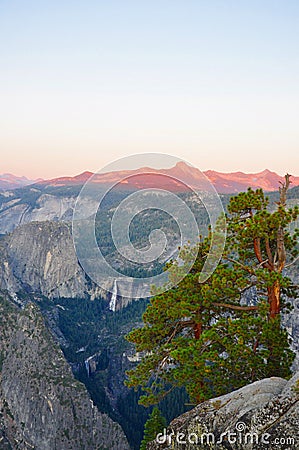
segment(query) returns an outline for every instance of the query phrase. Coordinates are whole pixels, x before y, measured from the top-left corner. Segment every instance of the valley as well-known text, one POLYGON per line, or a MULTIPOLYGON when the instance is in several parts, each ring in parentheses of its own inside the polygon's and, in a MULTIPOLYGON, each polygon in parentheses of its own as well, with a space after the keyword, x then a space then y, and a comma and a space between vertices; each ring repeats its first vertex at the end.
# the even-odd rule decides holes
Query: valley
MULTIPOLYGON (((55 184, 49 185, 35 185, 0 193, 0 289, 7 305, 17 316, 30 310, 33 322, 41 312, 46 329, 49 352, 58 351, 72 377, 85 395, 89 395, 100 414, 107 414, 110 420, 120 424, 128 440, 131 449, 138 450, 143 434, 143 428, 150 411, 137 403, 140 393, 124 387, 125 372, 135 366, 139 356, 125 339, 125 335, 133 328, 142 325, 141 317, 148 303, 147 299, 133 300, 121 295, 121 287, 116 280, 105 289, 101 288, 86 275, 79 263, 73 246, 71 222, 75 202, 82 184, 55 184), (115 295, 112 303, 113 291, 115 295)), ((110 222, 117 204, 135 190, 126 188, 113 191, 106 199, 96 223, 96 238, 101 251, 117 269, 130 276, 144 276, 150 272, 151 267, 141 268, 133 263, 129 263, 116 252, 110 230, 110 222)), ((159 211, 153 211, 150 215, 142 213, 135 218, 130 229, 130 237, 136 248, 144 248, 151 231, 159 225, 166 233, 170 242, 175 243, 178 232, 174 221, 159 211)), ((184 389, 178 389, 158 405, 168 422, 191 408, 184 389)), ((178 194, 189 205, 203 234, 207 233, 208 217, 203 205, 194 201, 192 194, 184 192, 178 194)), ((299 323, 296 314, 286 318, 286 327, 293 340, 293 348, 298 352, 299 323)), ((7 412, 3 417, 3 438, 11 440, 10 427, 20 427, 18 422, 8 425, 7 412)), ((299 204, 299 186, 289 190, 289 205, 299 204)), ((279 194, 274 191, 269 194, 270 203, 274 208, 279 194)), ((5 354, 2 358, 5 367, 16 362, 10 362, 11 354, 5 354)), ((230 198, 229 194, 221 194, 221 200, 225 208, 230 198)), ((14 406, 13 399, 6 399, 8 393, 2 393, 2 401, 14 406)), ((25 423, 21 438, 25 440, 27 419, 20 421, 25 423)), ((293 273, 294 279, 299 279, 298 265, 293 273)), ((35 374, 42 381, 43 376, 38 367, 35 374)), ((28 353, 23 353, 24 364, 28 364, 28 353)), ((155 266, 155 270, 161 270, 163 263, 155 266)), ((21 384, 20 389, 26 389, 27 384, 21 384)), ((54 375, 60 377, 65 369, 54 375)), ((293 306, 298 311, 297 300, 293 306)), ((28 378, 33 375, 28 371, 28 378)), ((294 367, 298 367, 297 360, 294 367)))

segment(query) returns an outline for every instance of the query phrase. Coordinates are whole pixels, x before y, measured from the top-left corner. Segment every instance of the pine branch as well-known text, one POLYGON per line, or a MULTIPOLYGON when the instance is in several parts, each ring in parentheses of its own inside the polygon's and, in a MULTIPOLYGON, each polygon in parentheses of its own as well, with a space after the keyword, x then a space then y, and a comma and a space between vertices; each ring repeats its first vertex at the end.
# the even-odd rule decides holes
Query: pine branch
POLYGON ((222 258, 224 259, 237 265, 238 265, 246 271, 252 275, 254 275, 254 269, 253 271, 250 267, 246 266, 239 261, 236 260, 226 255, 222 258))
POLYGON ((299 254, 294 260, 284 266, 284 268, 288 268, 298 261, 299 259, 299 254))
POLYGON ((263 260, 261 250, 260 242, 260 238, 254 238, 253 242, 254 246, 254 251, 257 259, 260 264, 261 265, 269 269, 270 270, 272 270, 272 268, 270 264, 269 263, 268 258, 267 260, 263 260))
POLYGON ((258 310, 258 306, 245 306, 235 305, 224 303, 214 303, 215 306, 228 308, 233 310, 248 311, 258 310))
POLYGON ((267 236, 265 239, 265 242, 266 250, 269 262, 273 268, 273 257, 270 246, 269 239, 267 236))

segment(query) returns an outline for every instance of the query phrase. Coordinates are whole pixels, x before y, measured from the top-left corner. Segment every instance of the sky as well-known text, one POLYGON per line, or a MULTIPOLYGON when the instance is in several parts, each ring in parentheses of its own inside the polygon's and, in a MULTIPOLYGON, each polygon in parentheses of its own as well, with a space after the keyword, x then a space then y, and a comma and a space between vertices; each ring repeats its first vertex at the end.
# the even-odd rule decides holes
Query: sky
POLYGON ((281 174, 288 172, 299 176, 299 85, 299 2, 288 0, 232 0, 144 0, 28 1, 0 0, 0 173, 8 172, 33 178, 49 178, 80 173, 86 170, 96 171, 115 160, 136 153, 159 152, 177 156, 204 170, 257 172, 267 168, 281 174))

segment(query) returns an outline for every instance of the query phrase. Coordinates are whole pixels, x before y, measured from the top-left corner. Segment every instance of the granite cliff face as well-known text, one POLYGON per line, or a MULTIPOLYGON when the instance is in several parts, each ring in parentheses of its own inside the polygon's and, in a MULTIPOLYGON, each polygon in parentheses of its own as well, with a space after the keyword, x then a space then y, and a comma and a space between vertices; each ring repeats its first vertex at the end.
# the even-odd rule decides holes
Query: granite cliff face
MULTIPOLYGON (((12 232, 3 237, 0 241, 0 289, 4 290, 17 299, 20 293, 42 295, 50 299, 63 297, 68 298, 96 298, 101 297, 110 302, 110 309, 115 311, 127 305, 139 292, 133 283, 127 282, 125 292, 132 292, 131 298, 123 296, 123 280, 107 281, 106 286, 100 287, 88 278, 78 262, 71 233, 71 224, 64 222, 44 221, 46 222, 33 222, 19 226, 12 232)), ((138 297, 142 297, 142 291, 138 297)))
POLYGON ((72 196, 60 196, 43 193, 38 189, 31 187, 27 187, 26 190, 7 191, 3 193, 0 193, 0 233, 4 234, 4 233, 13 231, 17 226, 34 221, 58 221, 71 220, 76 197, 72 196))
POLYGON ((66 362, 61 351, 47 330, 37 307, 29 303, 24 310, 20 310, 1 298, 0 303, 1 314, 0 339, 0 448, 4 448, 16 450, 34 449, 39 450, 93 450, 97 449, 128 450, 129 446, 121 427, 106 415, 99 412, 90 399, 83 385, 74 379, 70 368, 66 362))
POLYGON ((0 288, 12 294, 22 291, 44 295, 49 298, 60 297, 84 297, 88 295, 93 297, 101 294, 96 285, 87 279, 78 262, 73 244, 69 225, 64 223, 50 222, 33 222, 19 227, 12 233, 1 239, 0 244, 0 288))
POLYGON ((204 450, 210 449, 225 450, 294 450, 299 448, 299 372, 289 381, 279 378, 270 378, 258 381, 226 395, 210 400, 199 405, 195 408, 172 421, 167 430, 158 437, 158 442, 154 441, 147 445, 147 450, 189 450, 193 449, 204 450))

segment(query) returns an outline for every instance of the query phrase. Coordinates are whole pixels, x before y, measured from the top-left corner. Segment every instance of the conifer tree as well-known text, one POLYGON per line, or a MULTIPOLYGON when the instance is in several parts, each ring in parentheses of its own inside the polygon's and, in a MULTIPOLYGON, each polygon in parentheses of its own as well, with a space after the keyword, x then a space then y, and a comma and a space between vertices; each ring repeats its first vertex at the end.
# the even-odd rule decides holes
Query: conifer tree
MULTIPOLYGON (((191 254, 197 253, 196 261, 192 269, 184 279, 168 291, 154 295, 143 317, 144 326, 134 330, 127 336, 128 340, 136 345, 136 350, 144 353, 144 357, 136 368, 128 372, 127 386, 136 387, 141 386, 145 394, 139 401, 146 406, 157 403, 176 386, 185 386, 191 400, 197 403, 240 387, 248 383, 265 377, 274 376, 288 377, 294 356, 289 347, 289 338, 281 323, 281 313, 289 311, 287 298, 296 297, 297 289, 284 271, 298 258, 297 238, 299 232, 290 233, 290 227, 298 217, 298 207, 287 209, 286 198, 291 178, 287 174, 280 188, 280 199, 274 211, 269 210, 268 200, 261 189, 247 191, 231 198, 227 215, 228 235, 224 253, 218 267, 207 281, 199 284, 198 279, 210 247, 211 235, 199 242, 196 248, 184 248, 179 255, 187 264, 191 254)), ((169 266, 170 274, 174 279, 177 272, 181 270, 176 261, 169 266)))
POLYGON ((146 450, 146 444, 152 441, 156 438, 157 434, 163 432, 163 429, 166 428, 166 419, 162 415, 158 407, 154 407, 153 410, 145 424, 144 431, 144 435, 143 439, 141 443, 140 450, 146 450))

